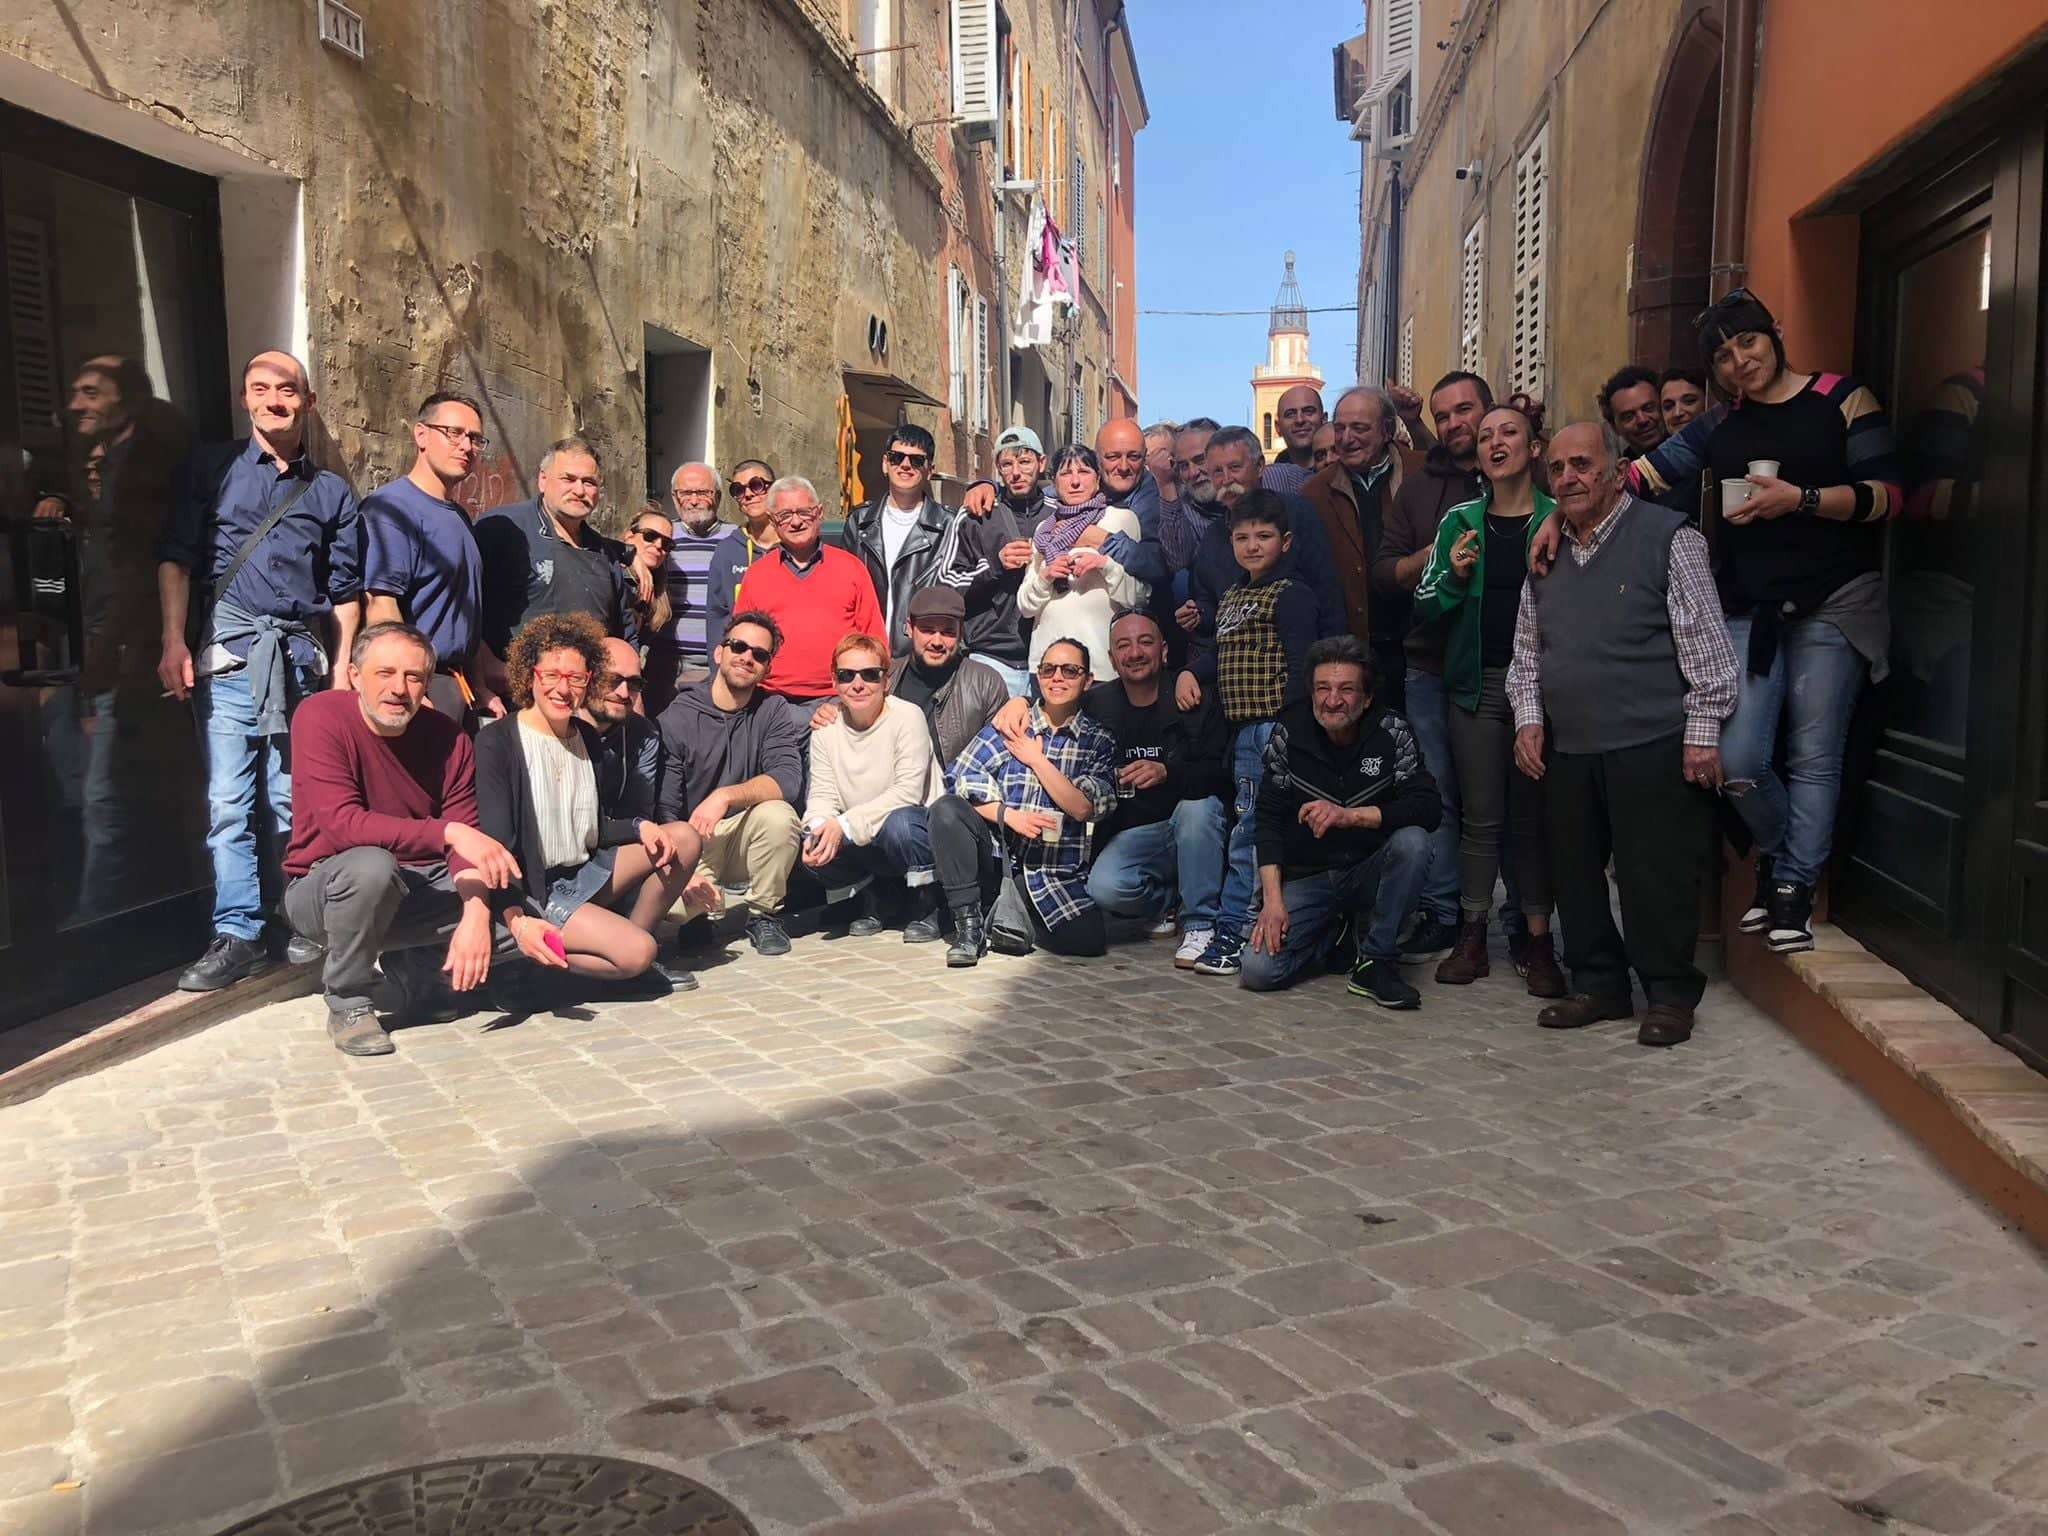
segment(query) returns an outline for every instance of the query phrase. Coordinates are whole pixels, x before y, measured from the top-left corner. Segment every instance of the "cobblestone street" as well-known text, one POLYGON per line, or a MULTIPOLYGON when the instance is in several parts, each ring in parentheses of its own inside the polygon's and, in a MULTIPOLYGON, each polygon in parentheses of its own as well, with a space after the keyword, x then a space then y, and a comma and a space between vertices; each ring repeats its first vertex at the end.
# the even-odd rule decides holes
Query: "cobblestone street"
POLYGON ((1122 945, 1104 962, 995 959, 962 974, 887 934, 707 969, 699 993, 486 1029, 474 1022, 402 1032, 396 1059, 352 1061, 327 1048, 317 998, 279 1004, 0 1112, 0 1532, 207 1535, 278 1502, 385 1468, 513 1448, 613 1455, 679 1469, 732 1499, 764 1533, 923 1536, 1704 1532, 1719 1536, 2048 1531, 2048 1287, 2040 1255, 1967 1198, 1877 1110, 1721 986, 1688 1047, 1642 1051, 1628 1026, 1546 1036, 1511 971, 1398 1016, 1345 997, 1340 978, 1269 998, 1172 972, 1160 946, 1122 945))

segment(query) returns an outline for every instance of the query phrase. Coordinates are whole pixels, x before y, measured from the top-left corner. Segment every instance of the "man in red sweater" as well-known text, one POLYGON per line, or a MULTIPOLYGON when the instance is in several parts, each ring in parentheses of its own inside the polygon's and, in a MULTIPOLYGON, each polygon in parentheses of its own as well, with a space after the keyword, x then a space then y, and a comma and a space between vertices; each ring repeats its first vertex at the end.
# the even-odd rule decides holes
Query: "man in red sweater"
POLYGON ((790 475, 776 480, 769 490, 769 506, 779 543, 746 569, 732 611, 755 610, 771 614, 784 637, 762 686, 766 691, 795 701, 813 701, 835 697, 831 660, 834 647, 848 633, 883 635, 886 631, 881 606, 864 560, 846 550, 822 544, 822 510, 815 487, 805 477, 790 475))
POLYGON ((520 872, 510 852, 478 829, 472 746, 456 720, 423 704, 436 665, 434 648, 420 629, 385 621, 357 634, 348 659, 349 687, 309 696, 290 723, 296 812, 284 862, 286 918, 299 934, 325 946, 324 981, 330 1039, 345 1055, 389 1055, 395 1048, 377 1016, 370 993, 379 959, 415 1018, 443 1019, 455 1017, 454 994, 479 986, 488 974, 493 935, 486 892, 506 887, 520 872))

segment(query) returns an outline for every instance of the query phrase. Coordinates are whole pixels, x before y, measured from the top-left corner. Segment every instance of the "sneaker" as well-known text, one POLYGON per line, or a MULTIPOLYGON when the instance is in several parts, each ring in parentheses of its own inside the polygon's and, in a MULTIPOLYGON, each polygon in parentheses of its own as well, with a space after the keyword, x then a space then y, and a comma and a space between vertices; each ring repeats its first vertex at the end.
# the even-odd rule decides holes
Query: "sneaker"
POLYGON ((1461 922, 1454 948, 1439 964, 1435 973, 1435 982, 1445 985, 1468 985, 1491 974, 1487 950, 1488 922, 1484 916, 1461 922))
POLYGON ((764 956, 779 956, 789 954, 791 947, 790 937, 776 914, 756 911, 746 919, 747 936, 757 954, 764 956))
POLYGON ((1174 966, 1183 970, 1193 969, 1215 939, 1215 930, 1211 927, 1189 927, 1182 935, 1174 955, 1174 966))
POLYGON ((1145 931, 1148 939, 1166 939, 1178 937, 1180 931, 1179 919, 1177 910, 1168 910, 1158 918, 1147 923, 1145 931))
POLYGON ((1772 864, 1768 856, 1759 856, 1756 862, 1756 886, 1752 901, 1738 919, 1739 931, 1752 934, 1765 931, 1770 926, 1770 904, 1773 887, 1772 864))
POLYGON ((1241 970, 1241 953, 1245 942, 1242 938, 1224 931, 1217 930, 1203 951, 1194 961, 1191 968, 1198 974, 1213 976, 1232 977, 1239 975, 1241 970))
POLYGON ((1780 881, 1771 887, 1765 938, 1767 947, 1773 954, 1786 954, 1811 950, 1814 946, 1810 923, 1813 901, 1812 885, 1780 881))
POLYGON ((674 957, 657 957, 649 972, 666 982, 671 992, 695 991, 700 985, 696 976, 674 957))
POLYGON ((1397 964, 1386 961, 1362 960, 1352 971, 1347 987, 1349 994, 1368 998, 1383 1008, 1398 1010, 1419 1009, 1421 998, 1420 992, 1401 977, 1397 964))
POLYGON ((1417 922, 1406 939, 1401 943, 1399 959, 1401 964, 1420 964, 1440 960, 1451 954, 1457 935, 1457 928, 1425 913, 1417 922))
POLYGON ((394 1054, 395 1047, 372 1006, 362 1005, 345 1011, 330 1009, 328 1016, 328 1033, 333 1044, 343 1054, 362 1057, 394 1054))
POLYGON ((225 934, 217 934, 201 957, 183 972, 178 980, 178 990, 205 992, 223 989, 239 981, 266 971, 276 963, 263 943, 225 934))

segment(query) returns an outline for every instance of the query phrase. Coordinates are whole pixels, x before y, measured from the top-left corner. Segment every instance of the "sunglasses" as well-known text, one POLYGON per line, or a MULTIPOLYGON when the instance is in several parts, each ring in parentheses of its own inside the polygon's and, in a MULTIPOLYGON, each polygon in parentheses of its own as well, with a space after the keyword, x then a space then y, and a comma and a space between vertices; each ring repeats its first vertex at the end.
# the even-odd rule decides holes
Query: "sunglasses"
POLYGON ((1088 676, 1088 669, 1081 664, 1069 663, 1041 663, 1036 674, 1043 679, 1056 678, 1073 681, 1081 680, 1088 676))
POLYGON ((890 464, 921 469, 929 463, 929 456, 921 453, 892 450, 885 451, 885 461, 890 464))
POLYGON ((722 643, 727 651, 736 655, 750 656, 765 666, 772 662, 773 654, 772 649, 754 646, 729 638, 722 643))
POLYGON ((646 543, 657 545, 665 550, 674 549, 674 538, 651 529, 634 529, 633 536, 646 543))
POLYGON ((727 489, 735 498, 763 494, 769 489, 771 482, 765 478, 757 476, 743 482, 738 480, 730 481, 727 489))
POLYGON ((1741 304, 1761 304, 1747 287, 1739 287, 1727 293, 1694 316, 1691 323, 1696 330, 1722 310, 1741 304))
POLYGON ((614 691, 622 685, 630 693, 640 693, 644 687, 644 677, 638 674, 629 676, 610 675, 604 679, 604 691, 614 691))
POLYGON ((835 668, 834 673, 835 682, 842 685, 858 680, 870 684, 880 684, 884 675, 884 669, 880 667, 865 667, 863 668, 835 668))

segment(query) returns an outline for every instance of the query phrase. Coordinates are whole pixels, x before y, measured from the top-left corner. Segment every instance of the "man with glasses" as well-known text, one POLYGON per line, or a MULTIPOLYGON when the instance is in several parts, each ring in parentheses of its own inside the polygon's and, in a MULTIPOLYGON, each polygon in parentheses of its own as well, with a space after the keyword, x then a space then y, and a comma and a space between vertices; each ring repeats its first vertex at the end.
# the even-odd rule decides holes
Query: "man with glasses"
POLYGON ((1276 412, 1280 435, 1286 446, 1263 470, 1261 481, 1262 487, 1286 494, 1300 493, 1313 473, 1311 447, 1314 434, 1327 418, 1320 393, 1310 385, 1297 385, 1284 392, 1277 403, 1276 412))
POLYGON ((904 645, 902 624, 912 593, 935 584, 954 558, 956 514, 930 494, 935 446, 931 432, 912 423, 894 428, 882 458, 887 492, 847 516, 839 538, 840 546, 862 560, 883 607, 887 630, 875 631, 895 636, 899 649, 904 645))
POLYGON ((765 461, 750 459, 739 462, 725 488, 736 514, 734 534, 714 552, 707 571, 706 614, 707 644, 714 646, 731 617, 740 582, 753 562, 774 548, 778 539, 769 509, 769 491, 777 476, 765 461))
POLYGON ((873 581, 862 558, 821 541, 823 511, 814 485, 802 476, 784 476, 772 484, 767 499, 780 543, 748 568, 736 600, 737 609, 766 613, 777 622, 782 637, 763 687, 786 699, 812 702, 833 696, 831 656, 838 641, 850 632, 882 634, 884 619, 873 581))
POLYGON ((467 726, 473 709, 501 715, 505 706, 472 669, 480 632, 483 567, 468 515, 454 498, 459 485, 472 474, 489 448, 477 402, 467 395, 439 390, 422 400, 411 430, 417 457, 408 474, 381 487, 361 503, 367 624, 409 623, 427 635, 438 661, 426 695, 430 706, 467 726))
POLYGON ((680 466, 671 477, 670 499, 675 531, 666 566, 667 591, 670 602, 670 626, 647 637, 647 710, 657 715, 671 699, 679 682, 698 679, 708 671, 715 632, 708 627, 710 574, 714 558, 736 540, 735 528, 719 520, 720 488, 716 472, 708 464, 693 462, 680 466))
MULTIPOLYGON (((795 805, 804 790, 806 717, 761 686, 785 640, 773 616, 744 608, 734 615, 714 652, 715 670, 705 679, 684 685, 658 722, 668 757, 668 803, 662 819, 681 814, 704 841, 699 870, 708 878, 685 892, 686 909, 696 913, 701 891, 705 910, 717 904, 719 890, 744 888, 748 938, 759 955, 788 954, 790 939, 780 920, 788 879, 798 853, 799 816, 795 805)), ((694 947, 710 930, 694 916, 678 939, 679 948, 694 947)))

